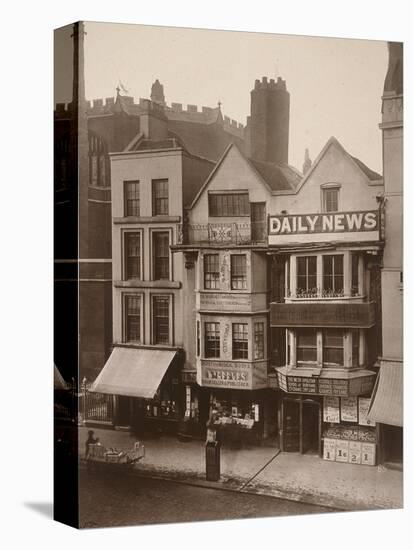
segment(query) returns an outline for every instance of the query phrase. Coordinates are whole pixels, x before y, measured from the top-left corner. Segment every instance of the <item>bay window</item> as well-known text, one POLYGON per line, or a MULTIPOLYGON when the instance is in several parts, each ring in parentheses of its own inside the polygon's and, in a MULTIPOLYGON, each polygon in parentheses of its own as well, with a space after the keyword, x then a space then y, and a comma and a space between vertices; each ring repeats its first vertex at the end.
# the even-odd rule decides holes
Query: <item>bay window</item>
POLYGON ((313 294, 317 294, 317 256, 304 256, 302 257, 297 257, 297 296, 303 295, 313 294))
POLYGON ((316 329, 310 328, 306 328, 297 331, 297 362, 317 362, 317 334, 316 329))
POLYGON ((248 323, 234 323, 232 326, 232 359, 248 359, 248 323))
POLYGON ((293 338, 288 337, 288 344, 289 348, 288 359, 290 366, 309 366, 328 367, 357 368, 364 362, 360 360, 359 352, 360 348, 361 331, 358 329, 348 329, 330 328, 326 329, 316 328, 300 328, 295 331, 289 333, 293 338), (295 346, 296 354, 292 353, 291 346, 295 346))
POLYGON ((344 285, 343 258, 343 254, 338 255, 323 255, 323 289, 324 295, 331 296, 339 296, 343 295, 344 285))
POLYGON ((216 322, 205 322, 205 358, 220 358, 220 323, 216 322))
POLYGON ((340 329, 327 329, 323 331, 323 363, 338 365, 344 365, 344 346, 343 342, 344 336, 344 331, 340 329))

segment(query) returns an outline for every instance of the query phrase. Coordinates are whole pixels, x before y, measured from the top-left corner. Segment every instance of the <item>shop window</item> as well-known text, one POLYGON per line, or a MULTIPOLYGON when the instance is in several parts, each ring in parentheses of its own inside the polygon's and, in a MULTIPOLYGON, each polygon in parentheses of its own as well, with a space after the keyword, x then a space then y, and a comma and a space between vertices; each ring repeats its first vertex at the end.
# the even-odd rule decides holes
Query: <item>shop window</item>
POLYGON ((152 180, 152 206, 153 216, 164 215, 168 215, 169 211, 169 204, 168 179, 160 179, 158 180, 152 180))
POLYGON ((137 296, 127 295, 125 298, 125 321, 126 327, 125 334, 127 342, 132 342, 141 343, 141 296, 137 296))
POLYGON ((339 192, 339 188, 324 188, 322 192, 323 212, 338 212, 339 192))
POLYGON ((126 279, 140 279, 141 275, 141 242, 140 233, 125 233, 125 250, 126 254, 125 261, 126 259, 125 265, 126 279))
POLYGON ((327 329, 323 331, 323 363, 325 364, 344 365, 344 334, 343 330, 337 329, 327 329))
POLYGON ((343 255, 323 255, 323 295, 333 297, 338 296, 342 296, 344 287, 343 282, 343 255))
POLYGON ((159 417, 175 419, 180 418, 180 397, 179 393, 181 388, 179 384, 175 384, 173 380, 170 376, 166 376, 155 394, 154 398, 146 403, 145 416, 155 418, 159 417))
POLYGON ((231 288, 238 290, 247 288, 246 265, 246 255, 231 255, 231 288))
POLYGON ((304 257, 297 257, 297 297, 302 296, 306 297, 310 296, 317 295, 317 256, 306 256, 304 257))
POLYGON ((352 366, 354 367, 358 367, 359 365, 359 347, 360 331, 358 330, 353 330, 351 334, 352 336, 352 366))
POLYGON ((351 295, 356 297, 359 293, 359 276, 358 272, 359 256, 357 253, 352 253, 351 256, 351 295))
POLYGON ((264 322, 255 322, 254 325, 254 359, 264 359, 264 322))
POLYGON ((139 181, 124 181, 124 214, 126 217, 129 216, 140 217, 140 192, 139 181))
POLYGON ((153 297, 153 306, 152 310, 153 318, 152 320, 153 324, 153 343, 156 345, 170 345, 170 296, 165 296, 157 295, 153 297))
POLYGON ((205 358, 220 358, 220 323, 212 322, 208 322, 204 324, 205 330, 205 358))
POLYGON ((248 324, 244 323, 234 323, 232 326, 232 359, 248 359, 248 324))
POLYGON ((170 261, 169 256, 169 232, 157 232, 159 231, 153 233, 153 276, 154 280, 169 279, 169 265, 170 261))
POLYGON ((219 289, 219 254, 206 254, 204 257, 204 289, 219 289))
POLYGON ((250 211, 249 197, 248 193, 212 193, 208 195, 209 203, 209 216, 216 217, 229 217, 250 216, 250 211))
POLYGON ((316 329, 309 328, 307 329, 301 329, 297 331, 297 362, 317 362, 317 333, 316 329))

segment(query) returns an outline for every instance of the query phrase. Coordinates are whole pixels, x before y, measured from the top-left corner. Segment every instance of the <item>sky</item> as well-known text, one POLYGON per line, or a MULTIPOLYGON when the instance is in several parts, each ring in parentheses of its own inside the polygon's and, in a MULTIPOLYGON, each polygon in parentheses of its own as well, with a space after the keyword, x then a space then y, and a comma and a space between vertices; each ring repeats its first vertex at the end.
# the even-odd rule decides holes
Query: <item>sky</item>
POLYGON ((149 97, 152 84, 157 77, 163 85, 167 104, 173 102, 215 107, 221 101, 223 114, 245 124, 250 110, 250 92, 256 79, 281 77, 286 80, 290 96, 290 138, 289 163, 302 170, 305 148, 309 149, 311 160, 315 159, 329 138, 334 135, 349 153, 359 158, 371 168, 382 174, 381 132, 378 126, 381 115, 381 97, 387 65, 387 47, 385 42, 365 40, 324 38, 257 33, 202 30, 198 29, 87 22, 85 26, 85 74, 87 99, 101 98, 113 96, 119 79, 137 102, 140 97, 149 97))

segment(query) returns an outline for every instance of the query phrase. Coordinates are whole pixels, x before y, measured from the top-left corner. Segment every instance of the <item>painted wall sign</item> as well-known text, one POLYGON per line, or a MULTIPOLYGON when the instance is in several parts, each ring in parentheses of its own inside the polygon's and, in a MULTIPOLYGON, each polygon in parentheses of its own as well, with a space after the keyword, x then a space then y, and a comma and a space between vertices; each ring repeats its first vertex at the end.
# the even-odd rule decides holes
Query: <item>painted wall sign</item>
POLYGON ((236 311, 247 311, 251 309, 251 304, 252 302, 251 295, 242 294, 209 293, 200 292, 200 310, 215 310, 220 312, 224 310, 233 312, 236 311))
POLYGON ((258 389, 268 387, 267 366, 267 362, 253 363, 244 363, 217 361, 201 360, 201 385, 207 387, 217 387, 239 389, 258 389))
POLYGON ((339 397, 324 396, 323 411, 323 418, 324 422, 335 423, 340 423, 340 418, 339 397))
POLYGON ((272 327, 316 326, 317 327, 346 327, 369 328, 373 326, 375 322, 375 312, 373 303, 299 303, 270 303, 270 323, 272 327))
POLYGON ((357 423, 358 417, 358 402, 357 397, 341 397, 341 420, 348 422, 353 422, 357 423))
POLYGON ((269 216, 269 245, 275 245, 286 244, 296 242, 320 242, 333 240, 338 241, 375 241, 380 239, 380 218, 378 210, 370 210, 366 211, 357 211, 330 213, 322 213, 269 216))

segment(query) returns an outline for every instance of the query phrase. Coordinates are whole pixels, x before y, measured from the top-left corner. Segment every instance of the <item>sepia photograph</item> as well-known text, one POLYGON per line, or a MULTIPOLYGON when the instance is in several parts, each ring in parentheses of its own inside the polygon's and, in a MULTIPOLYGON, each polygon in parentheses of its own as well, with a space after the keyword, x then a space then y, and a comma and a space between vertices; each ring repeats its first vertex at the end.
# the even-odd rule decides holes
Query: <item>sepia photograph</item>
POLYGON ((54 29, 53 165, 54 229, 54 519, 81 529, 123 526, 403 509, 403 42, 344 38, 83 21, 54 29))

